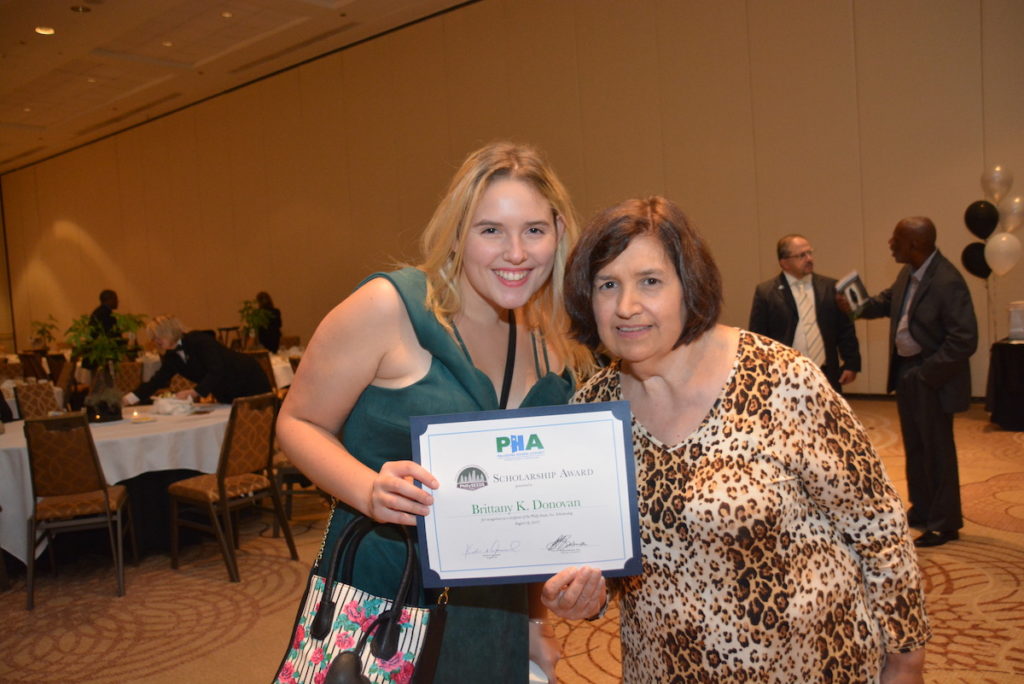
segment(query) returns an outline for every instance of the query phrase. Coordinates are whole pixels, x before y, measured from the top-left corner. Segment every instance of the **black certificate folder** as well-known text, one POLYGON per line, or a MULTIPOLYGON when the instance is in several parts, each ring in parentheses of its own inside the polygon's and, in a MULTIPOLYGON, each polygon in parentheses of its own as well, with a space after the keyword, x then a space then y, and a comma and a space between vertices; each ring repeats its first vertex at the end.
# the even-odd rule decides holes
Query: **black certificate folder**
POLYGON ((587 565, 598 568, 609 577, 641 574, 636 483, 631 434, 631 416, 628 401, 410 417, 413 457, 440 481, 430 514, 416 520, 423 581, 425 587, 541 582, 566 567, 587 565))

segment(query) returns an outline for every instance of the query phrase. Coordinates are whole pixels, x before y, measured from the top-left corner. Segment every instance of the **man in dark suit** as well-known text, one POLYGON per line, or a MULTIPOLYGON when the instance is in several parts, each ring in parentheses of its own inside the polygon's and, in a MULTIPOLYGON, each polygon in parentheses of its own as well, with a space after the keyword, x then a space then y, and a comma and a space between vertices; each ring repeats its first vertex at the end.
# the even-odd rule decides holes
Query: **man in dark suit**
POLYGON ((123 398, 125 405, 150 402, 151 394, 169 386, 172 376, 179 374, 196 384, 195 388, 178 392, 175 396, 180 399, 196 399, 212 394, 219 403, 230 403, 237 397, 266 393, 271 391, 269 380, 255 359, 245 354, 228 349, 208 333, 199 331, 184 333, 176 317, 158 316, 149 323, 148 327, 157 345, 163 352, 161 366, 152 377, 123 398))
POLYGON ((107 289, 101 292, 99 296, 100 305, 91 313, 90 318, 92 324, 101 328, 109 335, 115 335, 116 331, 117 323, 113 313, 118 307, 119 303, 117 292, 107 289))
POLYGON ((810 243, 802 236, 794 234, 782 237, 777 244, 777 255, 782 272, 776 277, 756 286, 748 327, 750 331, 764 335, 796 349, 820 365, 830 383, 837 391, 841 391, 841 386, 853 381, 861 368, 859 346, 853 322, 847 314, 839 310, 836 301, 836 280, 813 273, 814 255, 810 243))
POLYGON ((890 354, 887 391, 895 391, 906 457, 906 471, 911 507, 907 514, 911 525, 926 530, 914 541, 917 547, 937 546, 956 539, 962 524, 957 458, 953 432, 953 414, 967 410, 971 394, 969 358, 977 348, 977 323, 971 297, 961 273, 935 248, 936 230, 931 220, 925 217, 904 218, 896 225, 889 243, 895 261, 905 265, 890 288, 867 300, 859 316, 866 318, 890 317, 890 354))

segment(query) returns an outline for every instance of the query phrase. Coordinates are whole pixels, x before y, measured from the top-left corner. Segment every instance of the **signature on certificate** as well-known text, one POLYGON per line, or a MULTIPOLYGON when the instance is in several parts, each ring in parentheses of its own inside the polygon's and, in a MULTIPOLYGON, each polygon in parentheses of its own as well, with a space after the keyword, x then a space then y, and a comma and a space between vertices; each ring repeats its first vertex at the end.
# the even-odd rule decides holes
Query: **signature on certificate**
POLYGON ((578 553, 584 547, 588 546, 586 542, 576 541, 569 535, 561 535, 552 542, 547 545, 547 550, 553 552, 557 552, 565 554, 570 553, 578 553))
POLYGON ((483 547, 472 544, 466 544, 464 555, 467 557, 477 555, 487 559, 492 559, 497 558, 506 553, 517 553, 521 546, 520 542, 516 540, 507 542, 503 542, 496 540, 483 547))

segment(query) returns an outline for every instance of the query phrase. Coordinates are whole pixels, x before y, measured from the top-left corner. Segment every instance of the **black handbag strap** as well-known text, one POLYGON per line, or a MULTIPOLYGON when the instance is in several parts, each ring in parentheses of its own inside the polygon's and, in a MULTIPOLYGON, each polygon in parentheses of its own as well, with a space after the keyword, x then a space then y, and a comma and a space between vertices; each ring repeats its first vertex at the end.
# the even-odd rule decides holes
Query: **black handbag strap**
MULTIPOLYGON (((407 604, 416 604, 419 587, 419 573, 417 557, 409 532, 404 526, 389 524, 385 526, 396 529, 406 544, 406 557, 402 575, 390 608, 382 612, 365 630, 355 650, 361 652, 369 635, 375 635, 371 645, 371 654, 383 660, 389 660, 397 651, 400 632, 400 623, 403 607, 407 604)), ((311 623, 310 636, 321 641, 328 635, 336 612, 336 606, 332 596, 339 564, 343 559, 341 581, 351 585, 356 550, 365 536, 380 524, 365 516, 358 516, 351 521, 342 532, 332 550, 328 575, 325 579, 325 590, 319 607, 311 623)))

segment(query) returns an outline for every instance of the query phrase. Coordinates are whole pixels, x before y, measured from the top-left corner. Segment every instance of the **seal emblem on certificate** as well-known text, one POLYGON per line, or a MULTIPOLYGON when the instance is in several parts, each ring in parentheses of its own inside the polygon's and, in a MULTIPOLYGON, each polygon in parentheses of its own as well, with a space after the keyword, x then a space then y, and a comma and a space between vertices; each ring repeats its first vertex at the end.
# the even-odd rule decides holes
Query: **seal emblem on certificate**
POLYGON ((635 480, 629 402, 614 402, 415 417, 410 418, 414 459, 437 477, 442 485, 433 492, 434 502, 430 513, 417 523, 424 586, 433 587, 543 581, 567 566, 588 565, 600 569, 605 576, 635 575, 641 572, 635 480))

